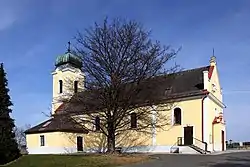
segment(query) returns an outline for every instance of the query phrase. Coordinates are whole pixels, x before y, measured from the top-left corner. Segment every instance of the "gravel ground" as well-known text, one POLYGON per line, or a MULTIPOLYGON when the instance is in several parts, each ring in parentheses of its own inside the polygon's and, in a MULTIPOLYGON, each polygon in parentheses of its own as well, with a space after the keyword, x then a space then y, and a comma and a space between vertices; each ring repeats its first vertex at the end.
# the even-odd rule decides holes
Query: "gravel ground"
POLYGON ((131 165, 127 167, 250 167, 250 151, 226 151, 228 152, 221 153, 217 153, 209 155, 188 155, 178 154, 180 155, 172 154, 158 154, 152 155, 155 159, 149 162, 143 164, 131 165))

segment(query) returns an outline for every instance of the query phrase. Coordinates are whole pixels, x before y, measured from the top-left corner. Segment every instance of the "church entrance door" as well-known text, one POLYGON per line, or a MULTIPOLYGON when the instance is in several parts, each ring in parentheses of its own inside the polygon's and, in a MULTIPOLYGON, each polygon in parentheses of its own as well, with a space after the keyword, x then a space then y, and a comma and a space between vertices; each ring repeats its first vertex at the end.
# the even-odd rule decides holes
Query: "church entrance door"
POLYGON ((189 127, 184 127, 184 145, 192 145, 193 143, 193 126, 187 126, 189 127))

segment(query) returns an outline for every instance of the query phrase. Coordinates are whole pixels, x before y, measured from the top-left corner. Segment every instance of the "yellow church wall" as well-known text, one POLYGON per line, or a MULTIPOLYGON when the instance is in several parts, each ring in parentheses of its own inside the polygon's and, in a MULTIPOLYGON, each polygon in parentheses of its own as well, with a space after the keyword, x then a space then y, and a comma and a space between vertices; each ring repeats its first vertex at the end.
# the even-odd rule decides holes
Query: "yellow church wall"
POLYGON ((84 76, 82 72, 78 69, 74 69, 70 68, 69 69, 62 71, 57 69, 52 73, 53 77, 53 93, 52 110, 52 114, 54 114, 54 112, 62 103, 62 98, 70 98, 74 93, 74 81, 79 81, 78 84, 78 89, 79 91, 83 90, 84 86, 84 76), (59 80, 62 80, 63 82, 63 93, 60 93, 59 90, 59 80))
POLYGON ((53 75, 53 97, 60 95, 59 90, 59 80, 62 80, 63 82, 63 92, 68 93, 72 93, 72 92, 74 88, 73 86, 74 86, 73 82, 78 80, 79 82, 78 88, 81 89, 83 88, 83 81, 79 81, 81 80, 85 79, 84 78, 84 76, 78 72, 72 71, 71 70, 65 71, 63 71, 63 72, 58 70, 57 69, 56 74, 53 75))
MULTIPOLYGON (((132 130, 128 130, 126 131, 125 131, 120 135, 116 137, 116 147, 122 147, 128 149, 129 149, 136 146, 148 146, 152 145, 152 140, 151 135, 146 135, 143 133, 136 132, 132 130)), ((100 151, 102 151, 106 146, 107 148, 107 139, 105 135, 99 132, 92 132, 90 133, 85 135, 84 140, 84 148, 87 150, 92 149, 96 149, 100 151)))
MULTIPOLYGON (((164 108, 164 105, 156 106, 156 110, 160 110, 157 112, 161 112, 167 119, 168 125, 162 128, 155 129, 155 134, 153 134, 152 129, 149 129, 147 133, 139 132, 135 130, 130 130, 124 131, 120 138, 124 140, 116 139, 123 142, 117 142, 118 146, 128 147, 133 146, 171 146, 177 143, 177 137, 184 137, 184 127, 189 126, 193 126, 193 136, 198 139, 201 140, 202 133, 201 118, 202 117, 201 112, 201 97, 182 99, 180 101, 176 101, 170 104, 166 104, 167 107, 164 108), (182 123, 181 125, 172 125, 173 121, 173 110, 178 107, 181 109, 182 113, 181 119, 182 123), (164 109, 162 111, 162 106, 164 109)), ((138 122, 138 127, 140 124, 138 122)), ((152 115, 149 116, 152 117, 152 115)), ((135 112, 136 114, 136 109, 135 112)), ((194 142, 195 144, 195 139, 194 142)))
POLYGON ((116 143, 118 147, 121 146, 121 147, 125 147, 129 148, 139 146, 152 146, 152 135, 151 133, 139 132, 135 131, 137 130, 128 130, 126 131, 125 131, 117 137, 117 143, 116 143))
MULTIPOLYGON (((219 112, 223 114, 222 97, 221 86, 220 86, 218 70, 215 62, 210 64, 214 66, 213 72, 211 77, 208 81, 208 86, 207 90, 210 92, 208 97, 204 100, 204 108, 205 106, 204 115, 204 141, 208 143, 208 149, 211 151, 215 150, 220 151, 222 150, 221 137, 221 130, 226 131, 225 126, 225 124, 221 124, 220 126, 216 125, 217 130, 215 131, 213 123, 214 118, 219 116, 219 112), (213 88, 213 83, 216 87, 216 89, 213 88)), ((225 141, 226 139, 226 134, 225 136, 225 141)))
POLYGON ((84 138, 85 134, 77 133, 70 133, 66 132, 63 132, 59 133, 59 135, 62 141, 61 141, 63 146, 68 147, 72 147, 76 146, 77 142, 77 137, 79 136, 83 137, 83 147, 84 145, 84 138))
MULTIPOLYGON (((46 133, 32 134, 28 134, 26 135, 27 141, 27 146, 30 147, 36 147, 40 146, 40 136, 44 135, 45 137, 45 146, 62 146, 62 143, 60 137, 59 132, 49 132, 51 133, 46 133)), ((43 147, 42 145, 41 147, 43 147)))
MULTIPOLYGON (((29 154, 34 154, 53 153, 66 153, 77 152, 76 148, 76 144, 77 136, 85 137, 84 136, 84 134, 75 133, 61 132, 48 132, 44 133, 32 134, 27 134, 26 137, 27 146, 29 154), (44 146, 41 146, 40 136, 44 135, 44 146)), ((84 140, 83 143, 84 145, 84 140)))
POLYGON ((222 146, 223 148, 222 144, 223 146, 224 144, 224 150, 226 150, 226 132, 225 125, 220 123, 219 124, 215 124, 213 127, 213 131, 214 135, 213 142, 214 143, 213 146, 213 150, 218 151, 222 151, 222 146), (223 138, 222 140, 223 136, 222 135, 224 131, 224 140, 223 142, 223 138))
MULTIPOLYGON (((176 102, 172 105, 172 109, 167 109, 164 111, 162 111, 166 118, 168 118, 169 125, 165 126, 164 130, 160 129, 156 129, 155 138, 152 133, 152 128, 146 133, 138 132, 129 128, 123 132, 120 136, 116 138, 116 146, 126 147, 141 146, 171 146, 177 143, 177 137, 184 137, 184 127, 189 126, 193 126, 193 137, 199 140, 202 140, 202 124, 201 120, 202 116, 202 102, 201 97, 194 99, 183 99, 182 101, 176 102), (178 107, 182 110, 182 125, 172 125, 173 119, 173 114, 174 108, 178 107)), ((85 140, 84 140, 86 148, 101 148, 106 145, 106 140, 105 136, 98 132, 92 132, 85 135, 85 140)), ((76 119, 78 118, 85 119, 89 119, 88 116, 77 116, 76 119)), ((94 130, 93 124, 89 125, 84 125, 92 130, 94 130)), ((93 114, 97 116, 99 114, 93 114)), ((193 142, 196 143, 195 139, 193 142)), ((92 115, 92 120, 94 117, 92 115)))
MULTIPOLYGON (((96 131, 95 130, 95 126, 93 123, 95 119, 96 116, 99 116, 100 120, 100 126, 106 126, 106 123, 102 123, 107 121, 106 120, 102 118, 102 114, 100 113, 94 113, 90 115, 82 115, 74 116, 75 120, 79 123, 81 124, 90 131, 88 134, 85 134, 84 143, 86 149, 95 148, 101 149, 105 146, 107 145, 107 140, 105 135, 100 132, 96 131), (84 121, 84 120, 88 120, 89 121, 84 121)), ((127 131, 124 127, 124 131, 119 134, 116 138, 116 147, 126 147, 143 146, 147 146, 152 145, 152 139, 151 128, 149 132, 150 133, 141 132, 137 132, 137 131, 130 128, 130 124, 128 124, 127 131)), ((130 118, 131 117, 127 118, 130 119, 130 118)))
MULTIPOLYGON (((219 134, 214 132, 213 129, 214 127, 213 122, 216 116, 219 116, 219 113, 222 112, 223 112, 223 108, 214 102, 211 98, 207 97, 204 104, 205 104, 206 108, 204 111, 204 141, 207 142, 209 151, 210 150, 213 150, 213 146, 214 144, 213 139, 221 135, 219 134)), ((225 129, 225 125, 219 127, 222 129, 220 130, 225 129)))
MULTIPOLYGON (((172 145, 176 144, 178 136, 179 137, 184 137, 184 127, 189 126, 193 126, 193 137, 197 138, 197 139, 201 140, 202 134, 201 123, 201 116, 202 118, 201 111, 201 98, 199 99, 187 100, 176 103, 175 106, 180 108, 182 112, 181 125, 172 125, 172 119, 170 125, 166 126, 166 130, 162 131, 157 131, 156 134, 156 145, 172 145)), ((174 107, 172 110, 168 111, 168 114, 172 115, 173 113, 174 107)))
MULTIPOLYGON (((223 113, 223 108, 214 102, 215 101, 210 100, 209 103, 208 109, 209 115, 206 127, 207 127, 207 132, 209 136, 209 138, 208 142, 211 151, 215 150, 220 151, 222 150, 222 146, 221 142, 222 140, 221 135, 221 131, 223 130, 225 134, 224 139, 226 142, 226 131, 225 124, 217 124, 213 125, 213 122, 216 116, 217 118, 222 111, 222 115, 223 113)), ((224 147, 225 149, 227 148, 225 147, 224 147)))

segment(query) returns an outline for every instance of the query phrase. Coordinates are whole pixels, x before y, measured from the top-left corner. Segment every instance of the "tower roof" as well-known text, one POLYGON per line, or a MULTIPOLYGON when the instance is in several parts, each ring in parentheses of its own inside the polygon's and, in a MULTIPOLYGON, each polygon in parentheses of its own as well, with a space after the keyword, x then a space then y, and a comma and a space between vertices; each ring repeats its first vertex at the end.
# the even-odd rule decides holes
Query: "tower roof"
POLYGON ((68 42, 68 49, 66 53, 62 55, 59 55, 56 59, 55 66, 58 67, 65 64, 69 64, 77 68, 81 68, 82 66, 82 61, 80 57, 76 55, 73 54, 70 49, 70 42, 68 42))
POLYGON ((69 64, 77 68, 81 68, 82 67, 82 63, 81 58, 80 58, 77 56, 69 52, 70 53, 66 53, 63 55, 61 55, 56 58, 55 66, 58 67, 65 64, 69 64))

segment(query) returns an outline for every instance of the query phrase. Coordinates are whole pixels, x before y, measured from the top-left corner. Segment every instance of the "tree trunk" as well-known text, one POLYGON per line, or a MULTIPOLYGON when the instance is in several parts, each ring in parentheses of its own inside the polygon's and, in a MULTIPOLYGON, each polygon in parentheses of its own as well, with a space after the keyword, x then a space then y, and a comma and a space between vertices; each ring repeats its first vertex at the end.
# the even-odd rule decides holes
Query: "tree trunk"
POLYGON ((107 151, 109 153, 114 153, 115 151, 115 132, 113 124, 113 122, 109 122, 108 125, 108 130, 107 145, 108 146, 107 151))

